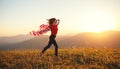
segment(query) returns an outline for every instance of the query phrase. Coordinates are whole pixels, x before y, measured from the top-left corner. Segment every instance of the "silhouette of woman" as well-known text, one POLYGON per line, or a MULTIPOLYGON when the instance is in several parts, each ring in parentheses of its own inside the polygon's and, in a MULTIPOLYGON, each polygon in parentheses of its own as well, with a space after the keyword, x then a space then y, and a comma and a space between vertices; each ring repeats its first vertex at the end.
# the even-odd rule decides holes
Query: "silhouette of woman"
POLYGON ((55 39, 58 31, 58 25, 60 21, 61 20, 54 18, 52 18, 48 20, 50 31, 51 29, 51 36, 50 34, 48 45, 45 47, 44 48, 40 53, 39 57, 41 58, 44 52, 49 48, 51 48, 49 47, 53 44, 55 47, 55 58, 58 59, 58 47, 57 43, 55 39))

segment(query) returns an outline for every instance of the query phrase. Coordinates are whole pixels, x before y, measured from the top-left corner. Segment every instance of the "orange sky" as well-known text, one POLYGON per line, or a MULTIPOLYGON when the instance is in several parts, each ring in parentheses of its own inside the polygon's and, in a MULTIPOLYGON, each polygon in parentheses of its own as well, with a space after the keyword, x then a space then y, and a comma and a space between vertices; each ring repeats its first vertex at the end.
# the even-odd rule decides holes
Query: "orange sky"
POLYGON ((0 36, 9 36, 21 34, 26 34, 30 32, 30 31, 38 28, 40 24, 46 23, 46 19, 54 17, 58 18, 62 21, 61 22, 59 26, 59 33, 57 34, 68 34, 72 33, 89 32, 100 32, 108 30, 120 30, 120 0, 0 0, 0 32, 0 36))

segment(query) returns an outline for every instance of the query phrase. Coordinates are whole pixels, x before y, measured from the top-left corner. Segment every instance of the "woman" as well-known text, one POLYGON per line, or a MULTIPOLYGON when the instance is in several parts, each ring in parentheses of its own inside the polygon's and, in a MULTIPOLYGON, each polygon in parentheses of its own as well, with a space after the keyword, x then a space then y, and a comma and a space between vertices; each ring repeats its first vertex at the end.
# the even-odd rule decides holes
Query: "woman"
POLYGON ((58 25, 60 21, 59 22, 59 18, 58 21, 56 18, 52 18, 48 20, 50 31, 51 29, 51 34, 49 38, 49 42, 47 46, 42 50, 39 56, 41 58, 44 52, 49 48, 51 48, 49 47, 53 44, 55 47, 55 55, 57 59, 58 57, 58 47, 57 43, 55 39, 58 31, 58 25))

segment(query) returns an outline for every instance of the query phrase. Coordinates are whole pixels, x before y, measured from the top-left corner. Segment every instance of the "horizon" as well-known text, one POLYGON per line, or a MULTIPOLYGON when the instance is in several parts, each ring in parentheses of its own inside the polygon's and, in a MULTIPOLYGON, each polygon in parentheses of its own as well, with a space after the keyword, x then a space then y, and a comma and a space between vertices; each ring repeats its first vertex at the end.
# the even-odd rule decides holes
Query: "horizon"
MULTIPOLYGON (((107 30, 109 31, 97 32, 80 32, 72 34, 72 33, 61 34, 57 34, 57 36, 74 36, 79 34, 88 33, 98 34, 107 35, 103 33, 108 32, 120 32, 120 31, 116 30, 107 30)), ((26 35, 29 35, 33 37, 37 37, 29 34, 15 34, 17 35, 12 35, 4 36, 0 36, 1 37, 9 37, 20 36, 24 35, 22 36, 26 35)), ((50 32, 48 32, 46 33, 38 36, 49 36, 50 34, 50 32)))
MULTIPOLYGON (((120 48, 120 41, 119 37, 120 39, 119 33, 120 35, 120 31, 107 31, 105 32, 100 32, 102 33, 94 32, 87 32, 81 33, 74 35, 70 36, 72 35, 66 35, 62 36, 58 35, 56 39, 59 44, 60 48, 67 48, 80 47, 87 48, 85 47, 90 48, 120 48)), ((0 50, 6 50, 10 49, 8 50, 21 49, 31 49, 29 48, 34 49, 43 48, 45 44, 46 45, 47 43, 49 38, 48 37, 50 36, 46 35, 38 36, 39 37, 24 35, 15 35, 17 36, 1 37, 0 40, 0 50)))
MULTIPOLYGON (((102 32, 112 30, 116 31, 120 31, 120 4, 120 0, 109 0, 111 1, 105 0, 83 0, 72 1, 66 0, 62 0, 58 1, 52 0, 51 1, 47 0, 34 0, 36 1, 28 0, 9 0, 0 0, 0 32, 0 36, 13 36, 23 34, 27 34, 31 31, 37 29, 38 29, 39 25, 44 24, 46 24, 47 21, 45 20, 54 17, 58 19, 60 19, 61 22, 60 22, 58 34, 59 35, 75 34, 85 32, 102 32)), ((49 34, 48 32, 47 34, 49 34)))

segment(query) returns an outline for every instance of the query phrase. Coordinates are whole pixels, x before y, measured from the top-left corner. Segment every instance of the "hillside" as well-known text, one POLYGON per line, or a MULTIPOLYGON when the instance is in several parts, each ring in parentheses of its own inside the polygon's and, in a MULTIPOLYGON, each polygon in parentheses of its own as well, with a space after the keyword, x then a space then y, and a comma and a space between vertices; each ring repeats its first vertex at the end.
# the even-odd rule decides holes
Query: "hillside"
MULTIPOLYGON (((75 47, 79 48, 83 47, 92 48, 120 48, 120 32, 118 31, 105 31, 107 32, 99 33, 89 33, 91 32, 86 33, 82 33, 72 36, 57 36, 56 41, 58 42, 59 48, 77 48, 75 47)), ((41 49, 45 46, 46 46, 49 40, 49 36, 45 35, 40 36, 36 37, 30 39, 15 43, 10 43, 12 44, 0 46, 1 51, 3 49, 39 49, 37 48, 41 49)))
POLYGON ((5 36, 7 37, 3 36, 5 37, 0 37, 0 45, 9 45, 10 44, 22 42, 30 39, 34 37, 33 36, 26 34, 27 35, 22 35, 10 36, 5 36))

